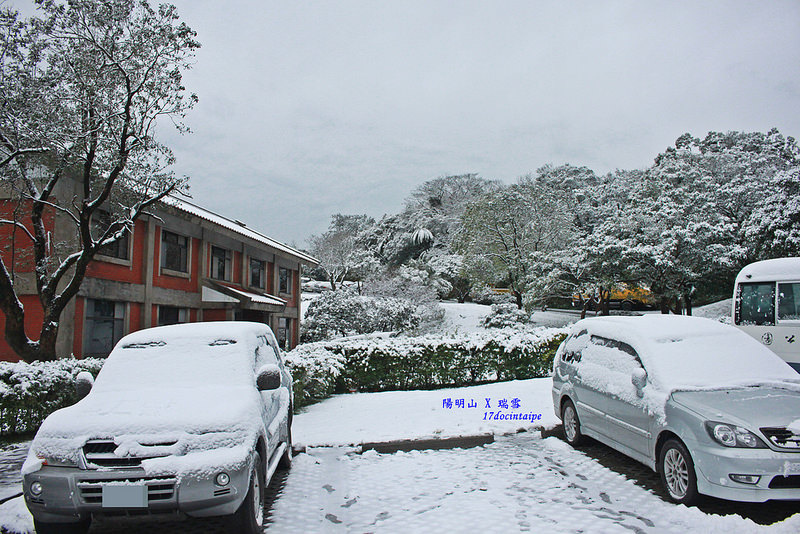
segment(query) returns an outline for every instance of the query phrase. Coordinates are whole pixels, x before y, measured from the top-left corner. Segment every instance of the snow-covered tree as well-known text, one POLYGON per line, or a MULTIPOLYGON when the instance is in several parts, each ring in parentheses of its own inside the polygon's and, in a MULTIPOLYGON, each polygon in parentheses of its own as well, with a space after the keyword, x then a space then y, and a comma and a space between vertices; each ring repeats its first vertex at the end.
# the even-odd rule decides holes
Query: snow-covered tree
POLYGON ((348 215, 334 214, 332 218, 328 230, 322 234, 309 237, 310 252, 319 260, 319 267, 335 292, 345 280, 353 281, 361 281, 378 267, 378 261, 374 253, 369 245, 370 233, 375 224, 375 220, 365 215, 348 215))
POLYGON ((745 234, 750 242, 754 243, 758 257, 764 258, 790 256, 800 256, 800 166, 788 170, 780 171, 772 177, 767 188, 767 194, 761 205, 756 208, 745 223, 745 234))
POLYGON ((171 151, 154 138, 154 128, 159 117, 169 118, 183 130, 180 120, 197 99, 193 94, 187 97, 180 73, 189 67, 194 50, 199 47, 193 31, 179 20, 175 6, 163 5, 154 10, 146 0, 70 0, 67 4, 53 0, 36 0, 41 15, 26 21, 7 8, 0 17, 0 179, 5 198, 23 208, 1 224, 14 225, 15 233, 33 252, 34 282, 44 314, 37 342, 25 329, 25 311, 4 258, 0 257, 0 306, 5 316, 5 340, 24 361, 55 359, 55 345, 61 312, 78 291, 90 262, 100 249, 120 239, 132 226, 134 220, 165 195, 182 189, 185 182, 167 170, 173 159, 171 151), (48 212, 57 212, 60 220, 74 226, 74 244, 53 242, 45 222, 48 212), (99 211, 110 214, 97 232, 99 211), (62 190, 75 192, 67 196, 56 194, 62 190), (78 187, 64 186, 70 180, 78 187))
POLYGON ((507 283, 519 308, 523 305, 522 295, 526 290, 532 266, 545 261, 550 252, 562 249, 574 230, 573 222, 562 195, 545 182, 526 177, 515 184, 488 194, 468 206, 463 217, 462 227, 455 243, 457 250, 465 257, 465 269, 474 280, 490 284, 507 283))

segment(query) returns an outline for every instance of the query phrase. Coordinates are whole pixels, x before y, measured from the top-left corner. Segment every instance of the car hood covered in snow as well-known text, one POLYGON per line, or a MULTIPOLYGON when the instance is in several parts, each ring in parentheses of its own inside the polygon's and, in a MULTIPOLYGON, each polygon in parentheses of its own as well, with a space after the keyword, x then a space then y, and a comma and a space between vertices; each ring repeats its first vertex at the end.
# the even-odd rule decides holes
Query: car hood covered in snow
POLYGON ((254 387, 243 386, 238 388, 209 387, 205 388, 147 389, 122 391, 111 394, 104 392, 93 392, 77 404, 58 411, 47 418, 40 428, 38 436, 65 437, 80 434, 95 437, 112 437, 123 434, 139 434, 177 432, 199 434, 207 432, 250 430, 253 425, 252 420, 260 420, 260 395, 254 387))
POLYGON ((741 388, 674 392, 672 396, 673 401, 684 406, 706 418, 713 421, 726 422, 743 426, 752 431, 762 427, 786 427, 800 415, 800 393, 790 385, 786 387, 765 384, 765 385, 741 388))

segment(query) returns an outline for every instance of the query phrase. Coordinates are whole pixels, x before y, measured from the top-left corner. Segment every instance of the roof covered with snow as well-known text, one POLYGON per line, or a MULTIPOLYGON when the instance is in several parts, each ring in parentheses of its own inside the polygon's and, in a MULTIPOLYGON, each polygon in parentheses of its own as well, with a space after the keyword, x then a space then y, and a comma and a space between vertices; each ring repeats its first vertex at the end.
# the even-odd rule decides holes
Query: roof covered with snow
POLYGON ((248 227, 243 223, 228 218, 196 205, 183 199, 173 196, 168 196, 161 199, 164 204, 198 217, 227 229, 242 236, 247 237, 257 242, 268 246, 281 252, 294 257, 300 261, 307 264, 317 265, 320 262, 315 258, 307 254, 273 239, 248 227))
POLYGON ((787 280, 800 280, 800 258, 794 257, 788 258, 780 258, 761 261, 750 264, 743 268, 737 277, 736 283, 752 281, 787 280))

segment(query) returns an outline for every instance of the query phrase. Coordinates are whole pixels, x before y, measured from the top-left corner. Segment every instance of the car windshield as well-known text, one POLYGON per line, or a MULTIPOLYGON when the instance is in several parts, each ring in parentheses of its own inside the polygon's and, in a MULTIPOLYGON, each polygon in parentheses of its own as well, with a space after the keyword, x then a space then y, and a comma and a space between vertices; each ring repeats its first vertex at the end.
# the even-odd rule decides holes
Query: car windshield
POLYGON ((247 347, 248 343, 222 337, 175 337, 126 343, 124 339, 112 352, 99 375, 93 390, 102 391, 137 390, 145 387, 165 389, 180 387, 190 387, 247 385, 253 383, 254 347, 247 347))

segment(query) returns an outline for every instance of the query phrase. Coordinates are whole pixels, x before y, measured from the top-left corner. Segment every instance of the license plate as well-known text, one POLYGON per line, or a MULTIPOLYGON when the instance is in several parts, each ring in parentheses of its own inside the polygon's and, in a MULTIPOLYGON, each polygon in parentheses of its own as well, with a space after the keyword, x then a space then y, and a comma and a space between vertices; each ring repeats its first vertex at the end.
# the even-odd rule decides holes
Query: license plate
POLYGON ((107 485, 102 487, 102 508, 147 508, 148 502, 147 487, 143 485, 107 485))

